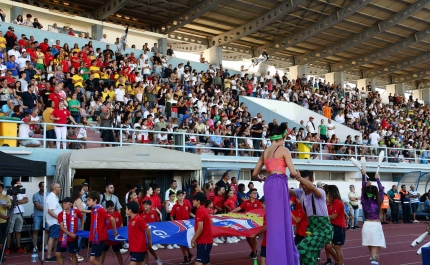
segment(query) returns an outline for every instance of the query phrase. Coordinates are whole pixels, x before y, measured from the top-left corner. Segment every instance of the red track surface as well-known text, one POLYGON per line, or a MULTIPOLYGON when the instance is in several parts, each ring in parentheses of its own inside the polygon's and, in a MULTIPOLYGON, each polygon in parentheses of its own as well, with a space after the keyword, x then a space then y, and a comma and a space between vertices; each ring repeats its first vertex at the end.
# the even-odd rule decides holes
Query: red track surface
MULTIPOLYGON (((422 264, 421 257, 415 253, 419 246, 413 248, 410 246, 411 242, 425 231, 426 227, 426 223, 422 222, 417 224, 390 224, 384 226, 384 231, 387 244, 387 248, 381 251, 380 262, 381 265, 405 265, 422 264)), ((255 263, 247 258, 250 252, 250 250, 245 240, 235 244, 223 244, 212 248, 211 264, 236 265, 251 265, 255 263)), ((361 245, 361 230, 351 230, 347 232, 346 242, 343 249, 346 265, 365 265, 370 264, 368 254, 367 248, 361 245)), ((181 253, 179 249, 170 250, 164 249, 159 249, 157 253, 165 265, 179 264, 181 260, 181 253)), ((30 264, 30 254, 23 254, 11 253, 4 264, 30 264)), ((109 253, 106 258, 105 265, 117 265, 117 260, 109 253)), ((325 263, 325 253, 321 251, 322 259, 321 264, 325 263)), ((150 265, 156 264, 152 256, 150 256, 150 265)), ((72 264, 70 259, 66 259, 64 264, 72 264)), ((430 241, 430 236, 423 242, 420 245, 430 241)), ((87 250, 83 250, 80 255, 85 255, 87 250)), ((128 257, 127 253, 123 255, 124 260, 128 257)), ((79 264, 90 264, 88 261, 79 264)), ((55 263, 45 263, 48 264, 57 264, 55 263)), ((272 264, 275 265, 284 265, 282 264, 272 264)), ((259 244, 262 242, 260 238, 259 244)))

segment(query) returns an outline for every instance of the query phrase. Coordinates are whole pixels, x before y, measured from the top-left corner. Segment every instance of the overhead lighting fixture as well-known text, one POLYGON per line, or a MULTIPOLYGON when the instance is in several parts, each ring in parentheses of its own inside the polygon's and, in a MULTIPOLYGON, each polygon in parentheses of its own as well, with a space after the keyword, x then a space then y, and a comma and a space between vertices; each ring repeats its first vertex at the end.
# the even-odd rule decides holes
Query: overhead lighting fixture
POLYGON ((120 18, 122 17, 122 15, 118 14, 115 15, 120 18))
POLYGON ((63 2, 64 5, 69 6, 69 3, 65 2, 63 2))

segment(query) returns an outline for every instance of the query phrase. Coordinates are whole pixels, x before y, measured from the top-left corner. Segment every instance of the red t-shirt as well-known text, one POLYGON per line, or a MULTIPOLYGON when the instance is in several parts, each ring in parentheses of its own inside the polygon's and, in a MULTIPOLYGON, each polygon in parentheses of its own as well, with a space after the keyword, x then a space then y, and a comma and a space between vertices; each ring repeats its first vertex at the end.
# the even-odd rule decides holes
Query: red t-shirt
POLYGON ((41 45, 39 45, 41 48, 41 52, 45 54, 48 48, 49 48, 49 44, 47 43, 43 43, 45 42, 39 44, 41 45))
MULTIPOLYGON (((71 229, 71 218, 70 213, 66 213, 66 221, 67 231, 68 231, 75 234, 78 230, 79 229, 78 224, 78 219, 82 218, 83 216, 81 212, 77 209, 74 209, 73 211, 74 219, 73 224, 74 222, 74 227, 73 231, 69 230, 71 229)), ((63 212, 60 212, 58 215, 58 222, 59 224, 63 223, 64 219, 63 218, 63 212)), ((67 242, 77 241, 78 239, 78 237, 73 238, 69 236, 67 238, 67 242)), ((61 229, 60 232, 59 243, 62 240, 64 232, 61 229)))
POLYGON ((260 201, 256 200, 252 202, 250 201, 252 200, 245 200, 240 206, 241 209, 244 209, 245 212, 248 212, 255 209, 262 209, 262 203, 260 201))
MULTIPOLYGON (((120 212, 116 211, 114 211, 111 215, 115 220, 116 224, 116 228, 122 227, 123 222, 122 217, 120 212)), ((116 245, 123 244, 120 242, 107 240, 105 243, 105 245, 116 245)), ((112 224, 110 221, 108 223, 107 230, 109 230, 113 229, 112 224)))
MULTIPOLYGON (((57 118, 60 118, 60 120, 55 120, 54 122, 57 124, 67 124, 67 119, 70 115, 70 114, 69 110, 65 109, 61 110, 57 109, 54 109, 51 115, 57 118)), ((50 97, 52 95, 51 93, 50 97)))
MULTIPOLYGON (((264 236, 262 241, 261 246, 266 246, 266 235, 267 229, 264 233, 264 236)), ((264 215, 263 224, 263 226, 266 226, 266 215, 264 215)))
POLYGON ((149 224, 150 223, 157 222, 159 221, 158 214, 156 211, 152 210, 148 211, 150 212, 143 211, 141 215, 140 215, 145 221, 145 222, 149 224))
POLYGON ((223 196, 221 195, 216 195, 218 196, 214 196, 213 202, 214 208, 217 207, 221 208, 222 210, 223 208, 223 196))
POLYGON ((162 209, 162 205, 160 197, 156 194, 154 194, 151 196, 151 200, 153 204, 152 206, 155 208, 157 208, 160 212, 162 209))
POLYGON ((69 71, 69 66, 68 61, 63 60, 61 63, 60 63, 63 69, 64 74, 65 73, 68 73, 69 71))
POLYGON ((141 216, 137 215, 135 217, 129 220, 128 227, 128 233, 129 251, 132 252, 146 252, 147 250, 147 245, 145 231, 148 227, 147 223, 145 221, 141 216))
POLYGON ((213 201, 215 195, 213 190, 212 190, 210 192, 209 190, 206 194, 207 198, 207 200, 209 200, 213 201))
POLYGON ((188 200, 184 200, 182 205, 179 204, 179 201, 177 201, 175 205, 173 207, 170 214, 171 217, 174 217, 174 220, 189 220, 190 218, 191 208, 192 208, 188 200))
POLYGON ((292 219, 292 224, 296 226, 296 234, 302 236, 306 236, 306 232, 308 225, 308 219, 306 214, 301 204, 296 198, 296 197, 291 196, 290 199, 291 201, 295 202, 295 207, 296 209, 291 211, 293 216, 294 215, 297 218, 302 218, 300 222, 298 223, 297 223, 293 220, 292 219))
POLYGON ((60 101, 64 101, 63 100, 59 94, 57 94, 54 92, 55 93, 51 93, 48 97, 49 100, 53 101, 55 105, 54 108, 57 109, 59 108, 59 105, 60 101))
POLYGON ((199 237, 197 238, 196 243, 199 244, 213 244, 212 224, 210 216, 208 211, 204 206, 200 206, 196 211, 195 224, 195 231, 197 231, 198 225, 199 222, 203 222, 203 230, 199 237))
POLYGON ((36 51, 29 48, 25 50, 27 50, 27 53, 29 53, 31 60, 31 62, 35 62, 36 60, 36 51))
POLYGON ((156 198, 152 196, 145 196, 141 201, 141 209, 143 213, 144 209, 144 203, 146 200, 150 200, 152 204, 151 206, 151 210, 155 210, 157 207, 158 202, 156 198))
POLYGON ((346 222, 344 214, 344 206, 341 200, 337 199, 334 199, 331 204, 327 205, 328 213, 329 215, 336 214, 337 214, 337 217, 334 219, 330 219, 330 223, 341 227, 346 228, 346 222))
POLYGON ((104 208, 100 207, 99 207, 97 211, 97 220, 96 217, 95 211, 93 208, 91 211, 91 216, 90 235, 89 240, 93 242, 95 234, 94 229, 94 222, 97 222, 97 226, 98 238, 99 241, 104 241, 108 239, 108 232, 107 234, 108 227, 107 222, 111 216, 107 212, 104 208))
POLYGON ((54 57, 52 54, 46 54, 45 57, 45 66, 48 66, 50 62, 51 61, 55 58, 54 57))
POLYGON ((71 58, 71 62, 72 66, 76 69, 79 69, 80 63, 80 61, 76 62, 74 61, 80 60, 80 58, 76 56, 71 56, 73 57, 69 57, 71 58))
POLYGON ((236 208, 235 205, 236 205, 234 199, 235 198, 229 198, 224 202, 224 206, 229 207, 225 209, 227 210, 225 211, 229 212, 235 209, 236 208))

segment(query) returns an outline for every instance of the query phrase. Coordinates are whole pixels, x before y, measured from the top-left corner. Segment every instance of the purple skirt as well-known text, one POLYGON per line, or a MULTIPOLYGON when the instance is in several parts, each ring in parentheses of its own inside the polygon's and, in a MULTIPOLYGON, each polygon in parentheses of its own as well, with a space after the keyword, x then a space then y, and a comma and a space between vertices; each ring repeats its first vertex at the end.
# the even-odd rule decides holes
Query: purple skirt
POLYGON ((266 236, 266 260, 268 265, 300 265, 299 254, 294 242, 294 236, 292 226, 292 220, 290 206, 290 200, 288 184, 288 176, 283 174, 273 174, 268 177, 264 185, 264 192, 266 211, 266 223, 267 227, 266 236))

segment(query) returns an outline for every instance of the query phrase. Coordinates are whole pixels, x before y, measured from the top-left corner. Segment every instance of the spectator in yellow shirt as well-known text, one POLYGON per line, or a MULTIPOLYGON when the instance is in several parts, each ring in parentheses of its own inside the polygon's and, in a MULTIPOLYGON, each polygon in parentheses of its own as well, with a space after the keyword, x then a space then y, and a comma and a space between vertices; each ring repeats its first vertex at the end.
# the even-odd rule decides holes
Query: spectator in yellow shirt
POLYGON ((83 85, 83 82, 84 80, 82 76, 82 71, 78 71, 74 76, 73 74, 72 81, 73 85, 74 83, 74 87, 81 87, 82 89, 83 85))

